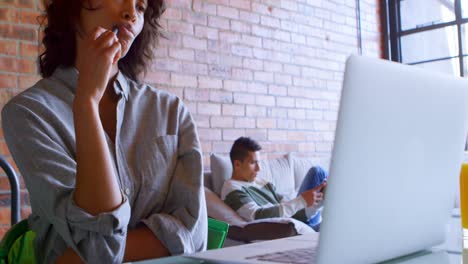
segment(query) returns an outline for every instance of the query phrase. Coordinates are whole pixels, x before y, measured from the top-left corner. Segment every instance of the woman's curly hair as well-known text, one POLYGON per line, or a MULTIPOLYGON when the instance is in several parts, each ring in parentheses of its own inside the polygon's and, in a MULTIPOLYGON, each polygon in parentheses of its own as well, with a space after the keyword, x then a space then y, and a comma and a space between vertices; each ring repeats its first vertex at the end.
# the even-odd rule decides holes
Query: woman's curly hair
MULTIPOLYGON (((69 67, 75 65, 76 53, 76 34, 79 30, 78 25, 81 11, 84 2, 88 2, 91 0, 42 0, 46 11, 42 16, 41 26, 43 29, 43 34, 42 43, 45 49, 43 53, 39 55, 39 64, 41 76, 45 78, 51 76, 58 66, 69 67)), ((141 32, 134 41, 125 57, 118 62, 119 69, 127 76, 136 81, 140 80, 141 74, 146 72, 154 56, 153 49, 157 46, 159 37, 161 36, 161 27, 159 23, 159 19, 165 10, 164 0, 148 0, 147 7, 144 16, 144 25, 141 32)))

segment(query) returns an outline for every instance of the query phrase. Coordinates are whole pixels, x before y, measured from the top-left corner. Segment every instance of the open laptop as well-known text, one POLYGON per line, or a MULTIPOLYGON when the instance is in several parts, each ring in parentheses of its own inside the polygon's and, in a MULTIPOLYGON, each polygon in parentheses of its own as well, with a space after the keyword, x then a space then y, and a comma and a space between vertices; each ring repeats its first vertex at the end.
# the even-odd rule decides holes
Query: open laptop
POLYGON ((316 263, 320 264, 365 263, 375 263, 429 248, 444 241, 446 228, 454 202, 454 192, 457 185, 467 132, 468 96, 468 80, 426 72, 418 68, 376 59, 352 56, 347 61, 329 178, 324 205, 323 218, 319 241, 317 234, 293 237, 265 243, 252 244, 197 254, 193 257, 209 260, 216 260, 228 263, 316 263), (313 261, 294 261, 290 256, 281 262, 267 257, 284 254, 291 251, 304 251, 306 256, 313 256, 313 261))

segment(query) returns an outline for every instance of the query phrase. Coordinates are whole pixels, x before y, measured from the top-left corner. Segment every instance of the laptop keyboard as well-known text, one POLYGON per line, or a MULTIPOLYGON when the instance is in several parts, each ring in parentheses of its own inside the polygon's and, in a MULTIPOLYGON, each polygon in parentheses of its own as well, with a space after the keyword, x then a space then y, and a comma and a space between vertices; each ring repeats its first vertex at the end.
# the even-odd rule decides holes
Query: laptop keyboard
POLYGON ((310 247, 306 248, 302 248, 290 250, 271 253, 261 255, 251 256, 246 259, 255 259, 259 261, 267 261, 279 263, 303 264, 309 264, 314 262, 316 251, 316 247, 310 247))

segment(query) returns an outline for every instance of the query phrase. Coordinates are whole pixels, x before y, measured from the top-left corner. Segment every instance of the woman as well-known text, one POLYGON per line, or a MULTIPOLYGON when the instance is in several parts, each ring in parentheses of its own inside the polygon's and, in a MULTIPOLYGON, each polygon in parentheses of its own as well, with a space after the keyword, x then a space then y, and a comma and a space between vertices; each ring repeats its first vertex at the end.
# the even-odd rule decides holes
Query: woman
POLYGON ((180 99, 170 94, 137 82, 152 58, 151 51, 159 33, 158 21, 164 9, 163 0, 49 0, 44 3, 47 21, 43 41, 46 50, 40 57, 41 74, 44 79, 11 100, 3 109, 2 116, 5 139, 29 190, 32 209, 29 224, 37 236, 35 243, 36 257, 39 262, 71 263, 75 262, 114 263, 199 251, 206 248, 207 226, 205 201, 202 185, 202 156, 194 121, 180 99))

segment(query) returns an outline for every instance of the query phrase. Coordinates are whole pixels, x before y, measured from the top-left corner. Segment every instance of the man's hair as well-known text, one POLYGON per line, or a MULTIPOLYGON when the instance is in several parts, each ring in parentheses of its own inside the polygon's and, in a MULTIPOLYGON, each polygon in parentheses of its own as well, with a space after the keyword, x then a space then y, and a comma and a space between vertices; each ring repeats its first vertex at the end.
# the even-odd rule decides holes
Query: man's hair
POLYGON ((234 164, 234 161, 237 160, 243 161, 248 155, 249 152, 255 152, 261 150, 261 146, 254 140, 253 140, 248 137, 239 137, 234 143, 231 149, 230 154, 231 163, 234 164))
MULTIPOLYGON (((78 24, 82 8, 90 10, 96 10, 100 7, 87 7, 92 5, 90 0, 43 0, 43 5, 45 8, 45 12, 41 17, 40 25, 43 30, 43 34, 42 43, 44 47, 44 52, 39 55, 39 64, 41 76, 44 78, 50 77, 58 66, 70 67, 75 64, 76 54, 76 33, 80 31, 78 24), (88 3, 86 7, 83 4, 88 3)), ((142 73, 145 73, 154 56, 153 50, 157 46, 159 37, 161 34, 161 27, 159 23, 159 19, 165 10, 164 0, 148 0, 147 7, 144 16, 145 21, 141 32, 134 41, 125 57, 121 59, 118 63, 119 68, 125 75, 138 82, 142 73)))

